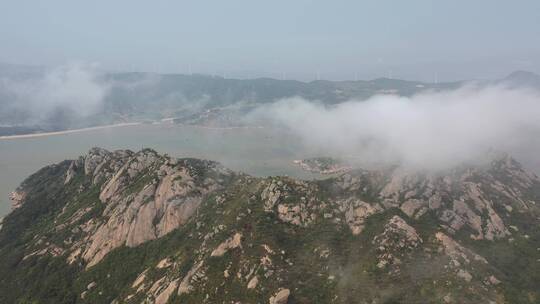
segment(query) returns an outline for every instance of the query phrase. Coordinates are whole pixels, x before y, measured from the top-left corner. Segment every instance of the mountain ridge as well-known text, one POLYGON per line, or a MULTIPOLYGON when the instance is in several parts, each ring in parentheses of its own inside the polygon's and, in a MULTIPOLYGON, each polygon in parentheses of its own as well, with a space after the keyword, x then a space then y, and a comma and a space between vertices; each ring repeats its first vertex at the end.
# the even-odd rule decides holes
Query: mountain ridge
POLYGON ((17 190, 18 207, 4 219, 0 231, 0 298, 2 302, 79 303, 211 303, 221 302, 288 303, 324 302, 328 303, 417 302, 474 303, 491 301, 497 303, 533 303, 538 300, 538 249, 540 245, 539 219, 540 183, 536 176, 525 171, 516 161, 505 155, 496 158, 487 166, 458 168, 442 173, 402 171, 398 168, 371 171, 358 169, 325 180, 303 181, 288 177, 258 178, 229 170, 215 162, 192 159, 175 159, 148 149, 137 152, 122 150, 112 152, 96 148, 78 159, 46 167, 27 179, 17 190), (29 277, 44 279, 36 285, 29 277))
MULTIPOLYGON (((232 79, 206 75, 164 74, 137 72, 99 72, 77 71, 93 82, 92 86, 98 86, 106 93, 93 113, 76 113, 68 104, 59 105, 52 101, 53 106, 38 113, 32 111, 34 100, 26 100, 30 97, 17 91, 18 85, 13 90, 13 83, 29 83, 33 85, 47 75, 47 69, 40 67, 30 67, 24 66, 17 69, 17 65, 8 65, 8 68, 0 69, 0 112, 0 135, 23 134, 29 132, 40 132, 55 131, 126 122, 158 121, 164 118, 180 118, 187 116, 200 114, 206 110, 245 104, 254 105, 269 103, 286 98, 299 97, 309 100, 315 100, 330 105, 352 100, 364 100, 378 94, 393 94, 403 96, 409 96, 426 91, 455 89, 468 82, 462 81, 434 83, 384 78, 353 81, 349 80, 341 81, 317 80, 306 82, 295 80, 282 80, 270 78, 244 79, 232 79)), ((474 83, 485 85, 506 83, 515 86, 528 85, 539 89, 540 83, 536 77, 513 73, 499 80, 481 80, 474 83)), ((77 105, 78 99, 69 102, 77 105)), ((35 96, 38 101, 43 96, 35 96)), ((62 76, 67 79, 67 75, 62 76)))

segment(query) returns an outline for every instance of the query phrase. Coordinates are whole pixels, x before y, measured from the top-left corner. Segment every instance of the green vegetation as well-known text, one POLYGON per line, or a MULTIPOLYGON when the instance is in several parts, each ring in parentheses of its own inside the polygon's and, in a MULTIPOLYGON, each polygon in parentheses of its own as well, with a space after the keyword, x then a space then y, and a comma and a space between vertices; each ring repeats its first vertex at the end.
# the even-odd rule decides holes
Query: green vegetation
MULTIPOLYGON (((98 197, 107 178, 96 182, 79 168, 68 183, 64 184, 70 161, 42 169, 27 179, 21 186, 26 195, 24 204, 5 219, 0 234, 0 303, 114 303, 140 303, 146 300, 152 302, 172 282, 188 284, 190 292, 178 294, 176 286, 167 303, 265 303, 282 287, 291 291, 288 303, 375 303, 481 303, 487 299, 502 303, 537 303, 538 299, 540 230, 534 212, 509 212, 497 207, 507 223, 517 229, 510 237, 492 241, 471 239, 472 228, 465 228, 453 234, 444 228, 437 210, 430 209, 419 218, 409 217, 399 208, 382 209, 363 220, 361 233, 354 235, 346 216, 348 202, 361 201, 376 204, 385 203, 379 194, 388 180, 386 176, 358 170, 347 173, 356 179, 355 189, 344 188, 341 177, 309 182, 298 181, 287 177, 257 178, 230 172, 222 175, 217 163, 184 158, 170 165, 190 176, 173 180, 179 192, 188 196, 201 195, 200 206, 187 222, 163 236, 132 247, 118 245, 95 265, 87 268, 87 262, 79 256, 68 264, 68 258, 73 251, 72 244, 84 244, 89 223, 105 223, 110 215, 103 212, 120 201, 102 203, 98 197), (434 235, 441 231, 466 248, 453 255, 446 252, 434 235), (412 246, 404 229, 411 228, 421 241, 412 246), (406 227, 388 229, 389 222, 397 217, 403 220, 406 227), (212 180, 220 180, 220 184, 203 193, 212 180), (239 244, 229 245, 234 235, 241 235, 239 244), (457 276, 459 269, 470 276, 469 280, 457 276), (487 264, 475 259, 473 253, 485 257, 487 264), (225 248, 221 254, 211 255, 219 247, 225 248), (246 288, 255 278, 258 283, 251 289, 246 288), (277 193, 279 196, 273 206, 270 198, 277 193), (139 285, 132 287, 137 278, 142 278, 139 285), (498 278, 490 283, 490 275, 498 278)), ((156 170, 169 159, 158 156, 157 162, 149 161, 119 191, 119 200, 131 200, 147 185, 160 183, 162 176, 156 170)), ((166 216, 158 213, 151 221, 153 229, 157 229, 166 216)), ((451 189, 449 195, 460 196, 459 190, 451 189)), ((128 204, 120 213, 132 212, 128 204)), ((536 189, 526 196, 534 200, 536 189)), ((173 196, 172 204, 184 203, 173 196)), ((140 206, 152 204, 153 197, 140 206)), ((484 222, 490 214, 482 214, 484 222)), ((421 195, 408 195, 420 199, 421 195)), ((140 153, 156 153, 149 150, 140 153)))

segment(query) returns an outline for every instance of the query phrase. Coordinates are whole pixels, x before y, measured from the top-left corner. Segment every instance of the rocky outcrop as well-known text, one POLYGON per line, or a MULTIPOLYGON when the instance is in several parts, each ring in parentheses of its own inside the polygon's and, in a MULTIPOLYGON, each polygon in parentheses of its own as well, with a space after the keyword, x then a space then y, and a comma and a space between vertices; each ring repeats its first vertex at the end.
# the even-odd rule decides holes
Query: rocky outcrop
POLYGON ((343 201, 338 202, 341 211, 344 212, 346 222, 350 228, 352 233, 356 235, 360 234, 364 228, 364 224, 367 218, 372 215, 383 211, 383 209, 378 203, 370 204, 366 202, 360 200, 352 199, 348 199, 343 201))
POLYGON ((253 289, 257 287, 258 282, 258 278, 259 277, 255 276, 251 279, 250 280, 247 285, 247 289, 253 289))
POLYGON ((169 283, 166 287, 161 290, 159 290, 157 295, 155 298, 154 304, 166 304, 168 301, 170 297, 176 290, 179 284, 179 279, 176 279, 169 283))
POLYGON ((270 298, 269 301, 270 304, 286 304, 288 303, 288 299, 290 295, 290 290, 288 289, 280 289, 279 291, 275 293, 275 295, 270 298))
POLYGON ((236 234, 222 243, 215 249, 212 251, 211 256, 214 257, 220 257, 224 255, 225 253, 231 249, 233 249, 241 247, 241 242, 242 236, 240 233, 236 233, 236 234))
POLYGON ((401 264, 403 258, 420 245, 423 241, 414 228, 406 223, 400 216, 393 216, 385 226, 383 232, 375 237, 372 242, 376 249, 378 262, 376 267, 383 268, 389 265, 396 265, 401 264))
POLYGON ((287 185, 286 185, 281 181, 276 181, 272 180, 270 184, 266 187, 265 187, 261 193, 261 198, 264 203, 264 209, 268 212, 272 212, 277 203, 282 199, 282 195, 285 196, 288 189, 287 185))
POLYGON ((202 270, 203 262, 204 261, 200 261, 193 266, 184 277, 180 283, 180 284, 178 288, 178 295, 186 294, 191 292, 194 288, 192 284, 194 280, 194 278, 200 277, 203 275, 196 275, 202 270))
MULTIPOLYGON (((86 156, 45 168, 19 188, 23 203, 18 211, 6 217, 0 236, 0 256, 20 269, 48 272, 34 267, 42 263, 60 268, 58 273, 73 274, 77 284, 61 288, 72 289, 82 303, 106 299, 106 303, 234 303, 265 299, 272 303, 304 302, 353 303, 357 298, 370 304, 399 299, 422 301, 426 295, 436 302, 461 303, 507 301, 506 292, 514 297, 524 290, 521 300, 538 295, 525 283, 509 281, 518 271, 534 273, 539 236, 534 227, 539 217, 540 181, 507 158, 495 160, 487 166, 465 167, 438 173, 410 171, 398 167, 378 170, 352 170, 339 176, 321 180, 304 181, 286 177, 259 178, 231 172, 214 162, 191 159, 175 159, 148 149, 138 152, 92 149, 86 156), (531 265, 526 268, 507 259, 511 255, 518 256, 531 265), (36 215, 31 208, 41 209, 46 216, 36 215), (504 254, 496 257, 491 249, 504 254), (22 217, 31 214, 32 220, 22 217)), ((6 274, 22 282, 30 282, 17 271, 6 274)), ((0 289, 13 280, 0 280, 0 289)))
POLYGON ((82 165, 85 175, 91 177, 93 183, 96 184, 106 179, 108 179, 134 155, 133 151, 125 150, 119 150, 112 152, 110 152, 104 149, 95 147, 91 149, 86 156, 79 158, 75 166, 78 168, 82 165))
POLYGON ((356 195, 338 202, 338 206, 344 213, 344 219, 349 225, 354 234, 359 234, 363 228, 363 223, 371 215, 394 208, 399 208, 407 217, 418 220, 431 211, 440 221, 442 226, 450 235, 462 230, 474 231, 470 238, 492 240, 504 238, 511 235, 501 210, 512 212, 518 209, 524 212, 530 209, 536 202, 523 199, 523 193, 527 193, 532 186, 539 183, 537 177, 524 171, 519 164, 504 154, 501 158, 496 158, 487 166, 460 168, 443 172, 420 172, 397 168, 375 172, 360 171, 356 173, 352 171, 336 179, 335 185, 356 195), (356 196, 359 191, 370 196, 371 200, 358 201, 356 196))
POLYGON ((477 261, 482 263, 487 264, 486 259, 468 249, 467 249, 450 237, 441 232, 437 232, 435 235, 436 239, 440 242, 441 246, 440 250, 444 252, 445 254, 451 258, 451 265, 458 267, 463 264, 469 264, 473 261, 477 261))
MULTIPOLYGON (((318 217, 346 222, 354 235, 358 235, 363 231, 366 220, 371 216, 398 207, 408 218, 419 220, 429 212, 437 217, 441 226, 450 235, 462 230, 471 231, 470 238, 492 240, 509 237, 511 233, 504 219, 509 214, 501 214, 501 210, 505 210, 509 213, 516 210, 527 211, 536 202, 523 199, 523 193, 527 193, 532 186, 538 184, 538 178, 522 169, 520 165, 506 155, 497 155, 488 166, 463 167, 443 172, 421 172, 397 167, 377 171, 353 170, 334 179, 330 191, 335 192, 335 188, 343 190, 341 197, 328 201, 314 200, 304 193, 313 187, 283 178, 272 178, 264 187, 261 194, 265 210, 276 214, 281 221, 295 225, 307 227, 318 217)), ((320 191, 315 188, 314 192, 320 191)))
POLYGON ((11 209, 14 210, 20 208, 24 202, 24 201, 26 194, 24 191, 14 191, 9 194, 9 198, 11 201, 11 209))
POLYGON ((298 226, 307 226, 316 219, 317 215, 314 211, 319 207, 319 202, 315 196, 314 198, 311 194, 317 191, 314 186, 302 181, 296 180, 283 180, 279 179, 273 179, 268 183, 263 184, 264 187, 260 195, 266 212, 275 213, 281 221, 298 226))
POLYGON ((88 229, 87 237, 72 245, 70 260, 73 261, 79 256, 87 262, 87 267, 93 266, 112 250, 123 245, 131 247, 161 237, 182 225, 191 217, 206 197, 211 193, 223 188, 222 181, 233 173, 213 162, 194 160, 177 160, 162 156, 151 150, 146 150, 136 153, 125 151, 110 152, 96 148, 91 150, 88 155, 72 163, 67 171, 66 184, 70 181, 76 173, 77 168, 84 168, 84 173, 93 183, 104 182, 98 197, 105 206, 102 216, 103 222, 91 221, 87 223, 88 229))

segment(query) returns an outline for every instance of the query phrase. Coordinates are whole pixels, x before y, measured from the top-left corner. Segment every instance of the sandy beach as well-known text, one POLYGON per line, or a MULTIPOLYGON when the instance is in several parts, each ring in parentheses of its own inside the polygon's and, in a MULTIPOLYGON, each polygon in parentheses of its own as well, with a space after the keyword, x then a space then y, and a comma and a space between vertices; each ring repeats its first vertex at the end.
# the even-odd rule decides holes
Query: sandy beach
POLYGON ((260 126, 241 126, 221 127, 216 127, 201 125, 195 125, 179 123, 176 123, 176 125, 184 127, 188 127, 204 129, 215 130, 229 130, 248 129, 263 129, 266 127, 260 126))
POLYGON ((0 140, 20 139, 27 138, 31 138, 49 136, 60 135, 90 131, 111 128, 131 126, 139 125, 142 123, 136 122, 131 123, 123 123, 108 125, 76 129, 66 130, 62 131, 48 132, 28 134, 0 136, 0 140))

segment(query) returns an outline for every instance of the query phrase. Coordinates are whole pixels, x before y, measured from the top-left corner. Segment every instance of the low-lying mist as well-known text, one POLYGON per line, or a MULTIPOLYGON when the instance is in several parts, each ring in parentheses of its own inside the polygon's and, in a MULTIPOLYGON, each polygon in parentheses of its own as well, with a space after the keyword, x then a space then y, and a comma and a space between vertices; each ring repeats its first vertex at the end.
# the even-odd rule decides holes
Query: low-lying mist
POLYGON ((540 149, 540 93, 533 89, 514 89, 503 86, 478 86, 471 84, 455 90, 438 92, 427 92, 410 97, 403 97, 391 95, 378 95, 363 101, 355 100, 331 106, 298 98, 284 99, 272 104, 262 106, 250 114, 249 119, 261 119, 275 126, 284 127, 300 137, 307 146, 329 156, 344 157, 357 160, 363 164, 399 164, 420 169, 445 169, 466 162, 484 161, 488 151, 501 151, 508 152, 530 166, 540 167, 538 156, 540 149))
POLYGON ((3 112, 10 114, 19 113, 22 117, 14 117, 15 123, 25 124, 60 123, 58 119, 75 119, 95 114, 102 110, 103 100, 109 88, 107 84, 98 81, 98 74, 95 66, 86 64, 69 64, 49 69, 41 74, 24 77, 4 78, 0 79, 0 85, 2 96, 3 112))

